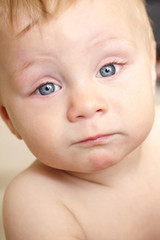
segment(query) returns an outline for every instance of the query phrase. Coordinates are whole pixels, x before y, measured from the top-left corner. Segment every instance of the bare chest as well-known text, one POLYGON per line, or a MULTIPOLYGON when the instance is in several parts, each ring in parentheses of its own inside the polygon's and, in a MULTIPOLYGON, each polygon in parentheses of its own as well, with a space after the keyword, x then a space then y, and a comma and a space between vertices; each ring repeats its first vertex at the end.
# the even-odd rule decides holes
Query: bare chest
POLYGON ((144 189, 139 188, 135 191, 134 187, 129 190, 114 191, 113 192, 111 188, 107 193, 103 191, 88 192, 81 197, 77 195, 77 200, 72 203, 70 207, 76 218, 79 223, 86 234, 86 239, 89 240, 129 240, 159 240, 160 238, 160 195, 148 191, 147 192, 148 188, 144 189))

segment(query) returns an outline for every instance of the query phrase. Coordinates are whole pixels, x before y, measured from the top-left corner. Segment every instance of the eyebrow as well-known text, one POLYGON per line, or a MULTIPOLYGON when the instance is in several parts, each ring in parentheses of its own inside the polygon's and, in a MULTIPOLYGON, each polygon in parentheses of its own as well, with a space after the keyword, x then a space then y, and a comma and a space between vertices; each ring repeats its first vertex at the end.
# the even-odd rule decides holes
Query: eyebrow
POLYGON ((54 59, 53 57, 45 56, 40 56, 38 57, 37 57, 34 59, 30 61, 25 61, 22 66, 18 69, 16 69, 14 73, 16 74, 20 74, 21 73, 32 66, 36 64, 42 63, 45 62, 52 63, 53 65, 54 59))
MULTIPOLYGON (((122 47, 123 45, 125 49, 129 49, 129 48, 134 50, 136 47, 135 41, 123 38, 111 37, 113 36, 109 37, 108 38, 108 34, 104 34, 102 35, 101 33, 97 33, 89 39, 88 40, 88 44, 89 48, 93 48, 97 46, 107 44, 108 46, 108 47, 114 44, 114 47, 116 44, 119 48, 120 44, 122 47)), ((25 61, 22 66, 14 71, 14 74, 20 74, 27 69, 36 64, 44 62, 52 63, 52 64, 56 61, 54 56, 40 56, 30 61, 25 61)))
POLYGON ((104 43, 111 44, 120 44, 126 46, 124 47, 136 48, 136 45, 134 41, 130 39, 122 38, 120 38, 112 36, 108 36, 108 34, 103 34, 99 32, 100 33, 97 33, 89 39, 89 43, 91 48, 104 43))

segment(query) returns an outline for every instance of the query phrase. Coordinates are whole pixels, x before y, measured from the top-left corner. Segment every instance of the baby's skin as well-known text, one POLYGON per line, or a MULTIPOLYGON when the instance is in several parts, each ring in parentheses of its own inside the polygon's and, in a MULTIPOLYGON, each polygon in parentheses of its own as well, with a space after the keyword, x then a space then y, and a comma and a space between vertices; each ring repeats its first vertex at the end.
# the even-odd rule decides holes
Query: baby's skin
MULTIPOLYGON (((4 199, 4 222, 7 240, 136 240, 160 240, 160 234, 160 107, 154 105, 155 79, 155 42, 148 35, 139 1, 127 0, 82 0, 76 2, 66 9, 57 17, 44 22, 40 26, 35 25, 27 32, 20 36, 16 36, 23 28, 23 22, 12 32, 4 25, 1 31, 0 50, 0 77, 4 80, 0 82, 0 112, 2 117, 10 129, 19 139, 23 139, 37 159, 31 166, 15 178, 8 187, 4 199)), ((28 20, 24 15, 25 25, 28 20)))

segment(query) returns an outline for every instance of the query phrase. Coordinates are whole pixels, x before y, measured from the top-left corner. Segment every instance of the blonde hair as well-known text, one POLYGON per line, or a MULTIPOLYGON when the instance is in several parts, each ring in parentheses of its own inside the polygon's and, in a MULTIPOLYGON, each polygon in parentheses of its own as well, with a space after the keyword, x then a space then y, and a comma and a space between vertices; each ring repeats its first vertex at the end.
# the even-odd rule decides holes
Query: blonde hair
POLYGON ((46 20, 50 17, 54 15, 55 16, 59 14, 59 12, 64 10, 72 4, 76 0, 0 0, 0 17, 6 20, 4 21, 14 28, 14 24, 15 26, 19 21, 19 16, 27 15, 29 17, 30 21, 29 25, 25 27, 22 32, 23 33, 27 31, 34 25, 40 22, 42 22, 46 20))

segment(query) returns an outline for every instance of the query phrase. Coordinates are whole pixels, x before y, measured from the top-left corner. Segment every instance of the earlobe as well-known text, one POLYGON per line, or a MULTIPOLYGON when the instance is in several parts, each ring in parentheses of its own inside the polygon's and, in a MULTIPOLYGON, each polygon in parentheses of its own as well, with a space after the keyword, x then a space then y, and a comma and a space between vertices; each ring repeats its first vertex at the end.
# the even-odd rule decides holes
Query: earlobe
POLYGON ((10 118, 6 109, 2 104, 0 107, 0 116, 1 116, 3 120, 6 124, 10 130, 18 139, 22 139, 22 138, 15 128, 10 118))

